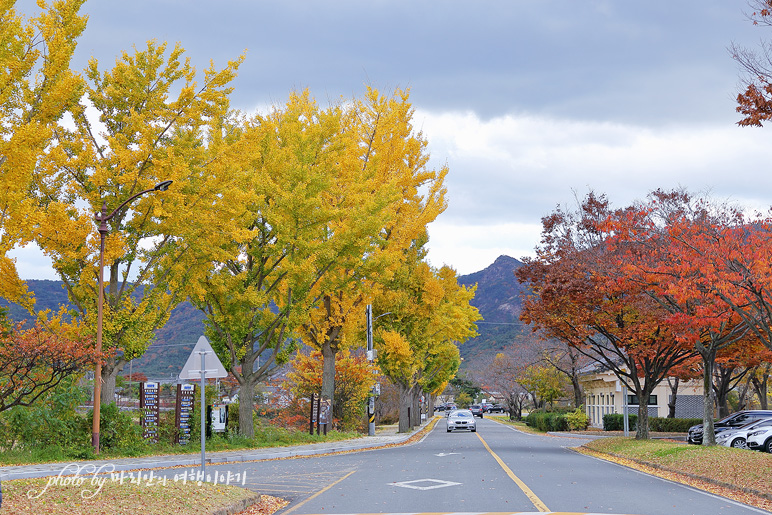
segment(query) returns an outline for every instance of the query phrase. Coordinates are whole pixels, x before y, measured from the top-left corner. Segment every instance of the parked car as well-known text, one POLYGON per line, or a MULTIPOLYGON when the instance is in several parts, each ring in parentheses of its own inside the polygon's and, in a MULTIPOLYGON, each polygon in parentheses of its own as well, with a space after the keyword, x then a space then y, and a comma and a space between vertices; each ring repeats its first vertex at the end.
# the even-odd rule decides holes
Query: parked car
POLYGON ((755 429, 759 429, 768 427, 772 427, 772 418, 765 418, 752 421, 736 429, 726 430, 716 435, 716 444, 730 447, 748 449, 746 441, 748 434, 755 429))
POLYGON ((756 450, 761 450, 772 454, 772 427, 765 427, 752 430, 748 433, 747 442, 748 449, 756 450))
MULTIPOLYGON (((731 429, 735 429, 741 427, 749 422, 764 418, 768 418, 772 417, 772 410, 744 410, 732 414, 714 423, 714 433, 717 435, 722 432, 731 429)), ((689 428, 687 438, 687 442, 691 444, 701 444, 703 439, 703 432, 704 434, 703 424, 699 424, 689 428)))
POLYGON ((505 411, 503 405, 501 404, 496 404, 492 405, 489 411, 491 413, 502 413, 505 411))
POLYGON ((450 413, 447 419, 447 433, 456 430, 469 430, 472 432, 476 432, 476 424, 474 416, 470 410, 466 409, 458 409, 450 413))
POLYGON ((474 415, 472 416, 477 416, 481 418, 483 418, 484 408, 480 405, 470 405, 469 410, 474 415))

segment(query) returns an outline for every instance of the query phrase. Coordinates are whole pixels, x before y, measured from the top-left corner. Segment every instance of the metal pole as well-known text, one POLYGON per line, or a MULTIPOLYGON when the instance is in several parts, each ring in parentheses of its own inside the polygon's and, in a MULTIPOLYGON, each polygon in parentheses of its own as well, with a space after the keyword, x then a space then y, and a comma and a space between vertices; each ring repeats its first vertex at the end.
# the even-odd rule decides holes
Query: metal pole
POLYGON ((205 367, 205 358, 206 352, 204 351, 200 351, 201 359, 201 433, 200 437, 201 449, 201 463, 202 473, 205 473, 205 376, 206 372, 205 367))
MULTIPOLYGON (((372 305, 368 304, 366 308, 367 348, 367 353, 368 361, 373 361, 373 340, 372 317, 372 305)), ((368 403, 368 436, 375 436, 374 407, 374 393, 371 389, 371 391, 368 403)))
POLYGON ((627 437, 629 436, 629 431, 628 410, 627 387, 626 384, 623 388, 623 418, 624 436, 627 437))
POLYGON ((100 449, 100 418, 101 396, 101 358, 103 333, 103 319, 104 285, 103 278, 105 239, 108 230, 106 222, 106 202, 103 202, 100 218, 100 225, 98 229, 100 236, 100 248, 98 282, 97 331, 96 345, 97 361, 95 370, 94 385, 93 417, 92 422, 92 444, 95 454, 99 455, 100 449))
POLYGON ((167 180, 157 184, 152 188, 141 191, 128 198, 107 216, 106 209, 106 201, 103 201, 101 212, 95 216, 95 220, 99 222, 98 232, 100 233, 100 250, 98 284, 98 305, 97 334, 96 349, 98 360, 95 369, 94 399, 92 427, 92 445, 96 454, 100 453, 100 443, 99 439, 100 429, 101 385, 101 367, 102 338, 104 290, 103 275, 105 242, 105 238, 109 230, 106 222, 111 219, 127 205, 137 198, 147 193, 155 191, 166 191, 173 181, 167 180))

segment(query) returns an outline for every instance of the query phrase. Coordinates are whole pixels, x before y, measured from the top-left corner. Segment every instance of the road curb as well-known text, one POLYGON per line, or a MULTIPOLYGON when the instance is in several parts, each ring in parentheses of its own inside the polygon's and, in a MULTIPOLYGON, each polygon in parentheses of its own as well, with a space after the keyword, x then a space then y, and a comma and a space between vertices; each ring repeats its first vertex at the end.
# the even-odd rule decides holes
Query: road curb
POLYGON ((259 494, 241 500, 225 507, 218 508, 211 513, 211 515, 234 515, 245 510, 259 502, 261 498, 261 494, 259 494))

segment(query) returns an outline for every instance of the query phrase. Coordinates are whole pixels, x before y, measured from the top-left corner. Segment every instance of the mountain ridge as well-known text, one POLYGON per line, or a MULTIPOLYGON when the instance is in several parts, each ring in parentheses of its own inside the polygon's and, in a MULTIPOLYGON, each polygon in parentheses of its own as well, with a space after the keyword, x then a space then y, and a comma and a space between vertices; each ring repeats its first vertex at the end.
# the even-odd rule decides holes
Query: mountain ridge
MULTIPOLYGON (((483 318, 478 324, 478 336, 458 346, 466 368, 473 367, 481 360, 506 348, 522 333, 524 327, 519 321, 521 301, 520 297, 524 289, 517 280, 513 272, 524 264, 513 257, 502 255, 486 268, 470 274, 458 276, 458 283, 467 287, 477 285, 476 295, 470 303, 479 310, 483 318)), ((152 379, 158 379, 176 377, 187 359, 200 335, 204 332, 204 314, 187 301, 177 306, 172 312, 167 323, 156 332, 156 340, 142 357, 135 359, 131 368, 134 373, 143 373, 152 379)), ((48 309, 58 311, 60 303, 73 308, 61 281, 47 280, 27 280, 28 289, 35 293, 37 310, 48 309)), ((18 306, 0 300, 0 305, 9 306, 9 317, 15 321, 32 320, 31 316, 18 306)), ((128 364, 122 372, 129 374, 128 364)))

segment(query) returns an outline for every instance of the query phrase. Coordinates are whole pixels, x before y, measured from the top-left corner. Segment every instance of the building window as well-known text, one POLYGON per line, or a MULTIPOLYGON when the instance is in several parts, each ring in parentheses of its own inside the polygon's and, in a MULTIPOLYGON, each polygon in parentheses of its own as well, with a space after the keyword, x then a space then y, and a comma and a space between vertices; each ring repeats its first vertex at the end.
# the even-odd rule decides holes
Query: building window
MULTIPOLYGON (((639 405, 639 403, 637 395, 628 395, 628 405, 639 405)), ((657 395, 653 394, 654 395, 650 395, 648 401, 648 405, 657 405, 657 395)))

